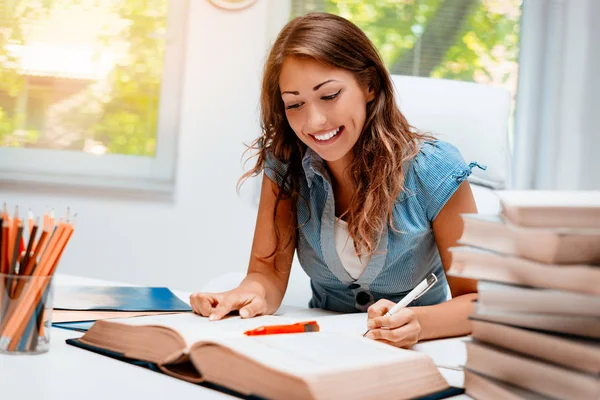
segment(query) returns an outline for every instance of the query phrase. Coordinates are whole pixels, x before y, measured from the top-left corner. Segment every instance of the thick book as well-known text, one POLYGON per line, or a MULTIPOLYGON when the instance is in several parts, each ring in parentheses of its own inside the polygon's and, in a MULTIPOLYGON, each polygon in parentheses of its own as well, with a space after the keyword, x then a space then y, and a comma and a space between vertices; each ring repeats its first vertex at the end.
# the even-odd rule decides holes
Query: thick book
POLYGON ((539 288, 519 286, 487 281, 478 281, 478 305, 487 310, 532 313, 583 316, 600 318, 600 296, 579 293, 560 290, 539 288))
POLYGON ((464 228, 459 243, 489 250, 509 255, 549 264, 600 264, 600 229, 574 229, 570 228, 552 229, 518 227, 497 215, 463 214, 464 228))
POLYGON ((508 220, 517 225, 529 227, 556 228, 600 228, 600 191, 552 191, 530 190, 510 190, 496 192, 500 200, 502 210, 501 214, 508 220))
POLYGON ((467 368, 464 369, 464 384, 467 395, 475 399, 498 400, 550 400, 553 398, 524 389, 483 375, 467 368))
POLYGON ((475 310, 471 315, 472 318, 490 322, 494 322, 521 327, 543 331, 572 335, 585 338, 600 339, 600 318, 594 317, 572 316, 567 315, 549 314, 517 312, 492 310, 487 309, 479 304, 475 304, 475 310))
POLYGON ((165 287, 143 287, 121 286, 56 286, 54 293, 54 309, 62 310, 93 311, 163 312, 167 311, 176 312, 191 311, 191 307, 176 296, 172 291, 165 287))
POLYGON ((600 396, 600 380, 597 375, 588 374, 572 370, 564 367, 476 341, 466 342, 467 354, 467 368, 481 374, 552 398, 559 399, 597 400, 600 396))
POLYGON ((472 338, 509 350, 570 368, 600 376, 600 342, 596 340, 587 340, 571 336, 554 334, 502 324, 483 321, 471 318, 472 338))
POLYGON ((509 256, 494 252, 465 246, 450 248, 452 255, 452 262, 448 274, 453 276, 479 280, 487 280, 512 284, 570 291, 595 295, 600 295, 600 270, 599 266, 579 265, 564 265, 539 263, 516 257, 509 256))
MULTIPOLYGON (((424 354, 397 348, 358 336, 323 332, 254 336, 244 336, 240 328, 265 323, 265 319, 249 320, 234 319, 227 331, 221 323, 218 329, 204 318, 195 316, 196 321, 190 320, 191 315, 175 315, 179 320, 178 329, 162 325, 136 325, 141 318, 130 319, 134 324, 102 320, 96 322, 80 339, 69 339, 67 343, 109 356, 149 367, 175 377, 194 383, 206 383, 248 396, 277 399, 315 399, 336 398, 353 399, 414 398, 432 396, 451 390, 430 357, 424 354)), ((271 317, 267 321, 278 319, 271 317)))

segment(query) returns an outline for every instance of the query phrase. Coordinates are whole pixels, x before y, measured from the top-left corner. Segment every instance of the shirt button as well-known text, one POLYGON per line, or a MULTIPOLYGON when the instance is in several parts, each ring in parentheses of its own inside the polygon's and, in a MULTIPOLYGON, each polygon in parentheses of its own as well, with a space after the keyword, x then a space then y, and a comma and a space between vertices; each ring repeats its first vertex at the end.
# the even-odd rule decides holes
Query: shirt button
POLYGON ((349 289, 353 290, 356 289, 360 288, 360 285, 356 283, 353 283, 349 285, 348 288, 349 289))
POLYGON ((370 299, 370 297, 367 292, 361 291, 356 296, 356 301, 359 305, 363 306, 369 303, 370 299))

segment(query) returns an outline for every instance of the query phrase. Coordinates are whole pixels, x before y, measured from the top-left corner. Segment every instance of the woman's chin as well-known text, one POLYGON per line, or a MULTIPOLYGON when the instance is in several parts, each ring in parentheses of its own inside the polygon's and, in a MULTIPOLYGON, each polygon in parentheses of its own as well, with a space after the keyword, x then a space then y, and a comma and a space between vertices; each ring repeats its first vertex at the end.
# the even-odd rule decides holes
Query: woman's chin
POLYGON ((339 149, 326 149, 328 150, 320 149, 312 149, 325 161, 329 163, 335 163, 340 161, 346 157, 349 152, 351 154, 350 150, 346 151, 339 149))

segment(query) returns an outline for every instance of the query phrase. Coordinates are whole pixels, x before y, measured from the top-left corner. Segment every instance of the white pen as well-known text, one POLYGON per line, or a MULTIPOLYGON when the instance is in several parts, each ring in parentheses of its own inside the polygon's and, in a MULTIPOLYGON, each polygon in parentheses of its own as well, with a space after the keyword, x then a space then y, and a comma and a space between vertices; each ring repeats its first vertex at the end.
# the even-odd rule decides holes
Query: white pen
MULTIPOLYGON (((438 280, 434 272, 426 278, 421 282, 412 290, 401 300, 389 310, 384 316, 390 316, 409 305, 413 301, 424 295, 438 280)), ((363 337, 367 335, 370 330, 369 328, 363 335, 363 337)))

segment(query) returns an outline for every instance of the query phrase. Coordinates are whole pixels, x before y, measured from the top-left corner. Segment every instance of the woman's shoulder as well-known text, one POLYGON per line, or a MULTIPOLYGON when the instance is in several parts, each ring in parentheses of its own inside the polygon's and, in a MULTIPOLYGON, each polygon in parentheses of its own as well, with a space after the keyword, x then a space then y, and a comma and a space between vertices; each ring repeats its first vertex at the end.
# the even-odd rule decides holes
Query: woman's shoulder
POLYGON ((458 149, 453 145, 442 140, 422 141, 418 152, 411 161, 405 176, 405 187, 413 194, 417 196, 418 203, 421 205, 429 220, 433 221, 441 209, 461 184, 471 173, 472 168, 476 166, 483 168, 476 162, 467 164, 458 149))
POLYGON ((408 172, 413 172, 416 178, 420 181, 433 185, 439 183, 439 179, 453 177, 458 181, 461 182, 469 176, 473 166, 478 165, 476 162, 471 165, 467 164, 463 158, 459 150, 451 143, 439 140, 423 141, 420 145, 419 151, 413 158, 408 172))
POLYGON ((434 167, 447 167, 458 164, 465 163, 460 152, 455 146, 448 142, 439 140, 427 140, 420 143, 419 150, 413 160, 414 167, 418 170, 434 167))

